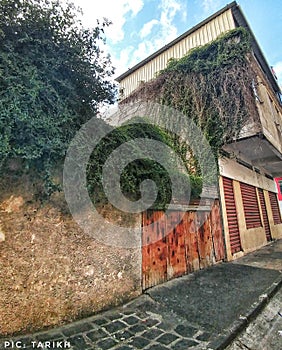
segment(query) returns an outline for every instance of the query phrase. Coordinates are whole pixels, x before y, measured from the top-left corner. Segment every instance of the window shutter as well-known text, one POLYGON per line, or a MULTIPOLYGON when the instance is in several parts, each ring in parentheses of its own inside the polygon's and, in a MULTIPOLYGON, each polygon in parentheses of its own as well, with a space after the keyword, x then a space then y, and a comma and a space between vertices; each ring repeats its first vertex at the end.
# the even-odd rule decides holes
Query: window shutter
POLYGON ((260 227, 262 226, 261 218, 259 208, 256 190, 257 189, 253 186, 248 184, 242 183, 240 183, 241 191, 243 202, 244 211, 247 230, 248 229, 260 227))
POLYGON ((227 215, 227 219, 230 239, 231 251, 232 254, 242 250, 240 238, 240 234, 239 230, 237 214, 233 186, 233 180, 225 177, 223 177, 223 183, 225 202, 227 215))
POLYGON ((274 222, 275 226, 276 224, 280 224, 282 223, 280 210, 279 207, 278 203, 277 194, 273 192, 269 192, 269 196, 272 212, 274 222))

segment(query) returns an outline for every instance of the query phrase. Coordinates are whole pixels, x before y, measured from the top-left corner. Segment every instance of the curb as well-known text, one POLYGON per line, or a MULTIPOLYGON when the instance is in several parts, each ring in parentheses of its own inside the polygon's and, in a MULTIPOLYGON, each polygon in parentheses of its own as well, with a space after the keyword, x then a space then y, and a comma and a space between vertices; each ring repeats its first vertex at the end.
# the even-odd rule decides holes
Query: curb
POLYGON ((282 285, 282 272, 281 275, 273 282, 271 286, 266 289, 264 294, 263 294, 258 298, 259 300, 253 303, 247 311, 245 315, 240 317, 235 321, 232 324, 225 332, 224 334, 220 334, 215 340, 208 344, 207 350, 222 350, 226 348, 258 315, 267 304, 272 297, 276 294, 282 285))

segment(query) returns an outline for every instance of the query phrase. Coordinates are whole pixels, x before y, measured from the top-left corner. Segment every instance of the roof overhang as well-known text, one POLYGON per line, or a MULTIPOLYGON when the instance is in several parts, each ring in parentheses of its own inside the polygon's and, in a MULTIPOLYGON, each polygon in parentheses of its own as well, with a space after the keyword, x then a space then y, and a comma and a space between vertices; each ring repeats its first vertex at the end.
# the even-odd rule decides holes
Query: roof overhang
POLYGON ((233 154, 236 158, 245 162, 254 168, 261 170, 267 174, 273 177, 282 177, 282 155, 263 135, 259 134, 251 137, 239 140, 230 144, 224 146, 224 150, 230 154, 233 154))

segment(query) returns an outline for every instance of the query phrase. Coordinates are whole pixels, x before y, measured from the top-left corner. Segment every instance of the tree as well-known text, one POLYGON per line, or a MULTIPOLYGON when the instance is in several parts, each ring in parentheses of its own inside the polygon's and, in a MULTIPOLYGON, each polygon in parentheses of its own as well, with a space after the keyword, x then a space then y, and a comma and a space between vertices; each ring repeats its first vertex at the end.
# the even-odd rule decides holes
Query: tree
POLYGON ((76 131, 88 120, 97 114, 101 102, 111 103, 114 101, 115 93, 113 84, 109 79, 113 72, 110 59, 100 48, 104 38, 104 27, 109 24, 106 20, 102 23, 97 22, 95 29, 85 29, 79 18, 80 12, 70 3, 65 4, 57 0, 0 0, 0 167, 4 168, 5 162, 8 158, 21 158, 26 166, 33 167, 44 173, 46 178, 50 177, 49 171, 55 163, 63 159, 68 146, 76 131))

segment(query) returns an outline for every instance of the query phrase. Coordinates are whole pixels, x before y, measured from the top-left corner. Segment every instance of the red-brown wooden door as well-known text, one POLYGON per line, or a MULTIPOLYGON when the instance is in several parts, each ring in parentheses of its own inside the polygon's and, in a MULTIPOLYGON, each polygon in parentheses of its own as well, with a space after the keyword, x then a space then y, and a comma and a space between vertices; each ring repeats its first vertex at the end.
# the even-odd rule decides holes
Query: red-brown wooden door
POLYGON ((199 211, 193 211, 185 212, 175 211, 171 212, 167 215, 163 211, 149 210, 143 213, 142 234, 142 268, 143 290, 168 280, 211 265, 217 261, 225 259, 225 253, 219 205, 217 200, 212 208, 211 212, 199 211))

